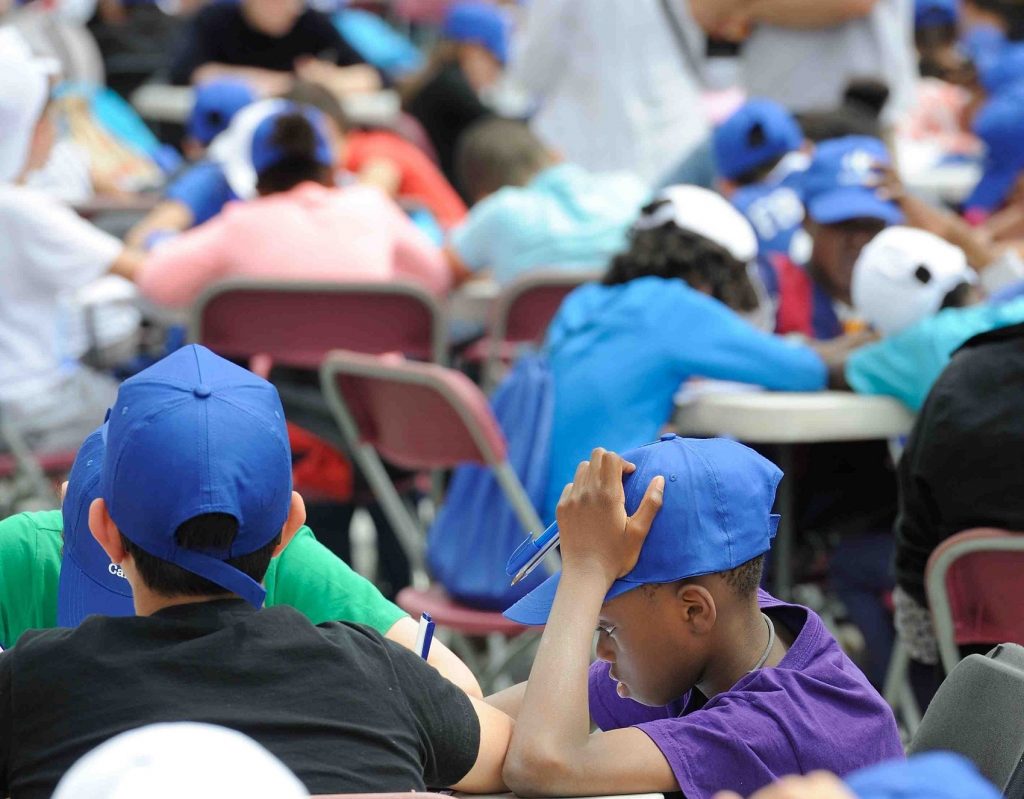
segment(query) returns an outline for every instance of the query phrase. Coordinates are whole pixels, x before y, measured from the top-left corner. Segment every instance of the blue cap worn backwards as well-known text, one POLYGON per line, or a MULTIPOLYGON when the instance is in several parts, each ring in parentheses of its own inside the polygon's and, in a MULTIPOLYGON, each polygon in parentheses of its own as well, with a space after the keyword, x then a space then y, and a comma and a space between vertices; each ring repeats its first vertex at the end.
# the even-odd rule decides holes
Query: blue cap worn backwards
POLYGON ((257 100, 259 96, 248 83, 242 80, 231 78, 218 78, 201 84, 196 88, 194 105, 187 122, 187 134, 206 146, 220 133, 226 130, 232 119, 237 112, 257 100))
MULTIPOLYGON (((747 447, 727 439, 688 439, 669 434, 652 444, 621 454, 624 459, 636 465, 636 470, 624 478, 626 513, 635 513, 651 480, 658 475, 665 477, 664 501, 652 525, 634 569, 610 587, 605 602, 644 584, 668 583, 684 578, 730 570, 768 551, 780 518, 771 512, 776 488, 783 474, 775 465, 747 447)), ((547 622, 560 578, 560 571, 510 607, 503 615, 522 624, 541 625, 547 622)))
POLYGON ((267 381, 195 344, 181 349, 123 383, 105 427, 106 446, 100 490, 119 532, 149 554, 207 579, 259 607, 266 596, 263 586, 223 561, 261 549, 280 534, 289 512, 292 486, 291 455, 283 410, 276 389, 267 381), (199 551, 180 548, 175 539, 176 528, 189 519, 209 513, 228 513, 238 521, 238 532, 231 546, 219 551, 199 551))
POLYGON ((775 101, 764 99, 753 99, 746 103, 714 130, 713 146, 717 169, 726 179, 735 179, 801 147, 804 137, 799 125, 791 113, 775 101))
POLYGON ((300 114, 308 120, 314 132, 315 141, 314 160, 320 165, 330 167, 334 165, 334 153, 327 130, 323 114, 316 109, 288 102, 283 104, 280 108, 269 114, 261 121, 252 134, 251 149, 251 164, 257 175, 268 169, 281 163, 288 159, 289 155, 273 143, 277 121, 283 116, 300 114))
POLYGON ((887 150, 881 140, 866 136, 849 136, 821 142, 817 147, 810 165, 798 183, 808 215, 819 224, 835 224, 860 218, 878 219, 888 224, 900 224, 903 220, 903 214, 894 202, 882 197, 878 185, 880 177, 879 168, 890 165, 891 161, 887 150))
POLYGON ((1020 81, 987 102, 976 116, 972 126, 977 136, 986 144, 986 154, 982 176, 970 195, 963 204, 966 209, 976 208, 986 211, 995 211, 1006 202, 1019 176, 1024 170, 1024 136, 1020 135, 1024 127, 1024 81, 1020 81))
POLYGON ((63 505, 64 542, 57 603, 57 625, 63 627, 76 627, 87 615, 129 616, 134 614, 131 588, 118 565, 113 563, 90 533, 88 519, 91 502, 99 497, 105 447, 102 428, 87 437, 78 452, 70 474, 63 505))
POLYGON ((505 64, 508 58, 509 24, 502 11, 490 2, 457 2, 450 6, 445 16, 442 32, 443 37, 454 41, 478 44, 487 49, 501 64, 505 64))

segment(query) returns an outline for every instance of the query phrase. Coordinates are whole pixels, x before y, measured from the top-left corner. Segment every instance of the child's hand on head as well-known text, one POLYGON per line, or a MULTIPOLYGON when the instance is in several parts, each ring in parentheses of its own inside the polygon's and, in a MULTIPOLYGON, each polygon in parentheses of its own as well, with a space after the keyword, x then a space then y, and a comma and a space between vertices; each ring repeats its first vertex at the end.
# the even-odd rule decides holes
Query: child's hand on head
POLYGON ((651 481, 635 514, 631 517, 626 515, 623 475, 635 472, 635 465, 624 460, 618 454, 599 448, 592 452, 591 459, 580 464, 572 483, 565 487, 557 507, 561 553, 564 570, 595 569, 606 579, 608 585, 632 570, 639 556, 643 542, 662 503, 665 478, 658 476, 651 481))

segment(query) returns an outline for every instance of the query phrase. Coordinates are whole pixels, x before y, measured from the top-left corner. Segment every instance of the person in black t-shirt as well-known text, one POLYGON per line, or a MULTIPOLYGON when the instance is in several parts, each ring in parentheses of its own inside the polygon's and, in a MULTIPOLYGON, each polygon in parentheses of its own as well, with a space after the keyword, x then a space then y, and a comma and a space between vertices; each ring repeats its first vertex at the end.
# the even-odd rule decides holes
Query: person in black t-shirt
MULTIPOLYGON (((466 695, 417 656, 365 626, 336 622, 316 626, 285 605, 259 611, 266 593, 260 583, 272 556, 281 551, 305 520, 302 498, 291 490, 291 457, 281 403, 272 384, 196 345, 183 348, 123 384, 91 458, 102 458, 101 497, 82 513, 114 568, 131 583, 136 617, 89 617, 77 628, 26 632, 16 647, 0 655, 0 798, 47 799, 66 770, 87 752, 120 733, 155 722, 196 721, 230 727, 251 736, 290 768, 312 793, 422 791, 428 786, 483 792, 503 790, 501 771, 512 723, 503 713, 466 695)), ((90 591, 84 572, 67 568, 60 579, 80 581, 75 591, 90 591)))
POLYGON ((265 95, 281 94, 289 90, 294 75, 324 83, 340 93, 376 90, 381 85, 380 76, 340 34, 326 14, 306 7, 304 0, 241 0, 237 3, 215 3, 200 11, 186 30, 184 41, 171 65, 171 80, 177 84, 197 84, 216 77, 231 76, 245 79, 265 95))

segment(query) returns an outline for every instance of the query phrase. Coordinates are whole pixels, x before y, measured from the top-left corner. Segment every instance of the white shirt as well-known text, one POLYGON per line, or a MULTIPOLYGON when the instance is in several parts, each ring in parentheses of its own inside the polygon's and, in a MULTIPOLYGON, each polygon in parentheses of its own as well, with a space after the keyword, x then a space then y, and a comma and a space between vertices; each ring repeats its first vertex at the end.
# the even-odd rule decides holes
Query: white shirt
POLYGON ((800 30, 760 24, 743 44, 740 54, 744 87, 751 96, 765 97, 776 100, 794 112, 829 110, 840 105, 848 82, 860 79, 878 80, 889 86, 890 96, 883 114, 883 122, 890 126, 912 104, 917 80, 916 54, 913 41, 913 3, 909 0, 878 0, 867 16, 823 29, 800 30))
MULTIPOLYGON (((523 26, 514 43, 511 68, 515 79, 538 98, 539 109, 532 122, 535 133, 568 161, 595 172, 630 170, 650 185, 679 164, 686 155, 708 135, 697 82, 658 0, 531 0, 523 26)), ((703 40, 684 3, 672 3, 695 60, 703 56, 703 40)))
POLYGON ((78 217, 73 211, 38 190, 5 184, 0 186, 0 402, 24 404, 37 395, 45 393, 60 382, 63 369, 76 368, 67 351, 66 316, 62 312, 64 295, 77 290, 104 274, 122 250, 121 242, 78 217))

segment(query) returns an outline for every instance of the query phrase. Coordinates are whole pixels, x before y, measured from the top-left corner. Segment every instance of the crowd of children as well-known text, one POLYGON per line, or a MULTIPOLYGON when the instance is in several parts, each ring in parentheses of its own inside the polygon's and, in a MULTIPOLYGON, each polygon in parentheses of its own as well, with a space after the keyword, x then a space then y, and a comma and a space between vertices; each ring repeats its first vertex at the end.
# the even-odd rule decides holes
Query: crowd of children
MULTIPOLYGON (((1022 530, 1018 405, 1024 322, 1024 6, 1013 0, 466 0, 374 3, 374 12, 327 0, 214 0, 174 4, 29 0, 0 6, 0 484, 40 458, 74 456, 56 508, 0 491, 0 797, 141 796, 155 780, 189 796, 236 795, 222 776, 252 777, 246 797, 445 790, 542 796, 669 793, 693 799, 997 796, 968 761, 944 753, 905 759, 906 732, 880 693, 898 634, 917 702, 925 709, 943 678, 924 585, 928 558, 946 539, 970 527, 1022 530), (204 291, 227 279, 417 285, 444 307, 472 282, 499 290, 543 270, 577 277, 536 347, 503 356, 530 358, 532 384, 513 368, 499 389, 544 409, 536 430, 517 430, 515 414, 500 415, 505 434, 538 449, 536 516, 557 526, 561 568, 504 610, 509 621, 540 627, 528 679, 486 696, 470 650, 422 642, 420 625, 392 600, 414 575, 385 518, 368 497, 309 497, 308 519, 293 451, 299 438, 334 426, 311 372, 281 368, 260 375, 184 338, 177 329, 204 291), (782 472, 768 456, 727 438, 689 439, 672 432, 679 390, 712 391, 717 380, 731 391, 846 392, 887 397, 918 415, 902 454, 882 441, 805 446, 792 462, 798 578, 808 602, 767 594, 782 472), (114 73, 121 62, 109 36, 156 13, 167 18, 161 66, 149 80, 186 87, 194 101, 182 127, 148 131, 132 111, 74 83, 80 69, 66 42, 86 42, 114 73), (87 313, 80 292, 112 278, 145 320, 130 356, 105 364, 74 341, 87 313), (355 505, 370 507, 379 546, 376 584, 340 558, 355 505), (146 166, 129 174, 98 169, 97 136, 146 166), (81 195, 136 213, 130 227, 90 222, 81 195), (387 122, 351 113, 364 100, 394 101, 387 122), (294 408, 284 384, 310 400, 294 408)), ((455 366, 478 376, 461 326, 452 325, 455 366)), ((334 436, 315 445, 343 467, 350 457, 334 436)), ((420 481, 400 481, 410 504, 425 499, 420 481)))

